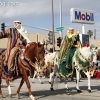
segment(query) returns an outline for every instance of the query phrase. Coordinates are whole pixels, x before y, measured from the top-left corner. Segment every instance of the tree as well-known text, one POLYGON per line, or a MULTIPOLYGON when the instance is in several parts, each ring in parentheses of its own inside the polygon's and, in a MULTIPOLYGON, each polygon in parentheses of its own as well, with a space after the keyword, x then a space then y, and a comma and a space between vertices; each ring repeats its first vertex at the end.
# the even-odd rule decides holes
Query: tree
POLYGON ((93 36, 93 31, 92 30, 88 30, 87 34, 88 34, 90 38, 93 36))

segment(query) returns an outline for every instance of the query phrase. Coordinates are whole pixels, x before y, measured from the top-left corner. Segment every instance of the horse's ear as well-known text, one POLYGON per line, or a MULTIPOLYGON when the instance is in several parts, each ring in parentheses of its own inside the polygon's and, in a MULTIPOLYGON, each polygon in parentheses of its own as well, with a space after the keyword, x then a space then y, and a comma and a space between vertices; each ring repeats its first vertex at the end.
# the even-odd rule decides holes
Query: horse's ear
POLYGON ((43 42, 43 45, 45 45, 45 42, 43 42))
POLYGON ((98 49, 98 47, 95 47, 95 49, 98 49))
POLYGON ((42 46, 41 45, 39 41, 38 43, 38 47, 42 46))

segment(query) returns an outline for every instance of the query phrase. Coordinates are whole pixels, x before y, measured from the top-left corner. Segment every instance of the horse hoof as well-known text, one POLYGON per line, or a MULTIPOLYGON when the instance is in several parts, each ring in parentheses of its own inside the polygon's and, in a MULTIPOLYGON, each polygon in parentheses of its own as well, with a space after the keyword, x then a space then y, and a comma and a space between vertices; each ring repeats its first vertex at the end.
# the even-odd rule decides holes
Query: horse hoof
POLYGON ((51 84, 51 82, 48 83, 51 84))
POLYGON ((38 100, 35 98, 31 99, 34 100, 38 100))
POLYGON ((33 78, 33 75, 30 75, 30 78, 33 78))
POLYGON ((36 98, 32 96, 31 98, 30 96, 31 100, 38 100, 36 98))
POLYGON ((54 91, 54 89, 52 88, 49 89, 52 91, 54 91))
POLYGON ((77 90, 78 93, 82 93, 82 91, 78 89, 77 90))
POLYGON ((3 98, 3 95, 0 95, 0 98, 3 98))
POLYGON ((42 81, 41 84, 44 84, 42 81))
POLYGON ((88 89, 88 92, 91 93, 91 91, 92 90, 88 89))
POLYGON ((12 97, 12 94, 9 94, 9 97, 12 97))
POLYGON ((16 95, 17 99, 20 99, 20 95, 16 94, 18 95, 16 95))
POLYGON ((71 89, 66 89, 67 91, 71 91, 71 89))

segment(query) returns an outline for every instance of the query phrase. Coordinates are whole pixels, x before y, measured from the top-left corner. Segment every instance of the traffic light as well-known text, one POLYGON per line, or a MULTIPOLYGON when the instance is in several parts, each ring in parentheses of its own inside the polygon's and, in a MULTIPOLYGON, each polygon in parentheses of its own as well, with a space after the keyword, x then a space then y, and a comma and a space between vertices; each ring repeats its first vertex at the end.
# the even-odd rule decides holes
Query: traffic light
POLYGON ((1 29, 4 33, 5 29, 5 23, 2 23, 1 25, 1 29))
POLYGON ((52 53, 53 53, 53 48, 50 48, 49 52, 52 53))
POLYGON ((57 46, 59 46, 60 47, 62 39, 62 37, 58 37, 57 40, 57 46))
POLYGON ((53 32, 51 31, 49 31, 48 35, 49 43, 52 44, 53 44, 53 32))

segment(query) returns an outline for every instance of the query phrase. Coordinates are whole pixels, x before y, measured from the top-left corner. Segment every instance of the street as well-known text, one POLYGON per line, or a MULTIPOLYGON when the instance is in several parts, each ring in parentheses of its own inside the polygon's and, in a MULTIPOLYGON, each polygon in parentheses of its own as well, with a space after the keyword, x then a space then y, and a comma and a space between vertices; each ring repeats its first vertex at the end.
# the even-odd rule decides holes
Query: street
MULTIPOLYGON (((50 84, 48 82, 48 78, 45 78, 41 80, 45 83, 44 84, 40 84, 37 78, 35 80, 35 84, 34 82, 33 84, 31 79, 29 79, 31 84, 31 89, 33 94, 36 98, 38 100, 74 100, 72 99, 77 100, 100 100, 100 80, 98 79, 91 79, 91 86, 92 92, 90 93, 88 93, 87 88, 87 79, 83 79, 79 82, 80 86, 80 88, 82 91, 82 93, 77 93, 75 86, 76 82, 75 84, 75 81, 71 81, 69 78, 68 83, 68 85, 71 91, 66 91, 64 84, 65 83, 59 83, 58 85, 58 89, 57 89, 54 91, 50 91, 50 84)), ((16 97, 16 93, 20 80, 19 78, 18 80, 16 80, 13 82, 11 82, 12 94, 12 98, 8 97, 8 89, 6 84, 4 80, 2 82, 2 88, 3 96, 4 96, 3 100, 14 100, 18 99, 16 97)), ((29 96, 28 95, 28 91, 26 85, 27 84, 24 84, 21 90, 20 95, 20 100, 31 100, 29 96)))

